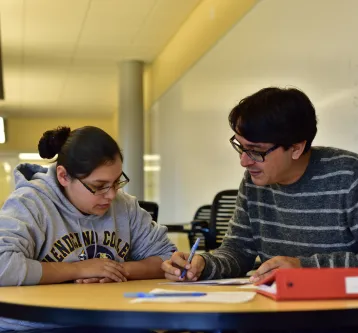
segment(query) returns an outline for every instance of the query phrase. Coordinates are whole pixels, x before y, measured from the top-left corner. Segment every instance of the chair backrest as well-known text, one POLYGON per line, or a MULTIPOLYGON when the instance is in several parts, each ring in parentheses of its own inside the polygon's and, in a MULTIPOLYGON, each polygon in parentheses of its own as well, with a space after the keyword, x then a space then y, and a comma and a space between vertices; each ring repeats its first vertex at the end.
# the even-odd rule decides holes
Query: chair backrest
POLYGON ((209 225, 210 235, 210 248, 214 249, 220 246, 228 228, 229 222, 234 213, 236 205, 236 198, 238 194, 238 190, 224 190, 216 194, 212 205, 209 225))
POLYGON ((210 219, 211 211, 211 205, 203 205, 198 208, 194 216, 194 220, 192 222, 192 228, 188 234, 190 249, 193 245, 199 236, 200 240, 197 250, 209 251, 209 247, 207 235, 209 232, 208 228, 210 219), (206 234, 203 234, 203 231, 206 232, 206 234), (199 223, 202 221, 204 223, 199 223))
POLYGON ((211 214, 211 209, 212 205, 203 205, 198 208, 194 216, 194 220, 201 220, 209 222, 211 214))
POLYGON ((140 207, 147 211, 152 216, 152 220, 156 221, 156 223, 158 219, 159 207, 157 203, 149 201, 138 201, 140 207))

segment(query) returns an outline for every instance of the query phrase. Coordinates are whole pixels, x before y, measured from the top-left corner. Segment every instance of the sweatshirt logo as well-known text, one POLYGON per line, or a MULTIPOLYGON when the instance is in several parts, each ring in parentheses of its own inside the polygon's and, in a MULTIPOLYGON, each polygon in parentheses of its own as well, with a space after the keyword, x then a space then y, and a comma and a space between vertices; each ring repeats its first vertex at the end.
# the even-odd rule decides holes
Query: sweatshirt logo
POLYGON ((84 248, 78 257, 80 261, 91 259, 95 258, 108 259, 114 260, 115 259, 111 251, 109 251, 106 247, 99 245, 97 245, 97 249, 95 245, 91 245, 87 247, 85 252, 84 248), (87 257, 88 254, 88 259, 87 257))
POLYGON ((94 258, 108 258, 114 260, 116 256, 125 259, 130 247, 128 243, 117 237, 116 232, 112 231, 104 230, 100 236, 101 241, 99 242, 99 234, 90 230, 82 231, 82 237, 81 237, 79 233, 70 233, 63 236, 55 241, 52 247, 42 260, 44 262, 60 262, 65 261, 68 256, 80 249, 81 249, 78 259, 82 260, 94 258), (88 258, 86 258, 86 253, 83 248, 86 247, 88 258), (97 243, 97 250, 95 254, 95 243, 97 243), (82 244, 82 238, 83 240, 84 244, 82 244))
POLYGON ((82 250, 82 251, 78 257, 80 261, 83 261, 87 259, 87 256, 84 250, 82 250))

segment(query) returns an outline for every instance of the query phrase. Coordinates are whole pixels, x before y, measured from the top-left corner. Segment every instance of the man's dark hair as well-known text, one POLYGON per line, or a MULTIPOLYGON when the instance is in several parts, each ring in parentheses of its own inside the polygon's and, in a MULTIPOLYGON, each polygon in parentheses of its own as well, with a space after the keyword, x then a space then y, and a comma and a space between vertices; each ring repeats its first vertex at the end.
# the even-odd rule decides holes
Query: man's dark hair
POLYGON ((317 123, 315 109, 308 97, 300 90, 293 88, 289 88, 283 89, 275 87, 269 87, 261 90, 241 100, 238 105, 233 108, 229 116, 229 122, 231 127, 235 132, 251 142, 258 142, 279 144, 286 149, 296 143, 307 140, 304 153, 309 150, 317 132, 317 123))

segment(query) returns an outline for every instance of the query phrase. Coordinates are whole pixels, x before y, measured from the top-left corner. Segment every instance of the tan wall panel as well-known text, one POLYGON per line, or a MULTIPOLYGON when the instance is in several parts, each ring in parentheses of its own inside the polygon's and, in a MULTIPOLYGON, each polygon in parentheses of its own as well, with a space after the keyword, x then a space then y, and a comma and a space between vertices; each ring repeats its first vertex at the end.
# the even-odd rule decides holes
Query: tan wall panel
POLYGON ((114 138, 117 139, 117 123, 115 122, 113 117, 89 118, 34 118, 8 118, 6 121, 6 144, 0 144, 0 152, 37 152, 37 147, 39 139, 46 130, 52 129, 64 125, 68 126, 72 129, 88 125, 100 127, 108 133, 114 138))
POLYGON ((146 66, 145 80, 145 84, 148 85, 144 90, 144 105, 145 109, 149 109, 154 102, 194 64, 201 57, 236 23, 259 1, 257 0, 203 0, 194 10, 178 31, 151 65, 146 66))

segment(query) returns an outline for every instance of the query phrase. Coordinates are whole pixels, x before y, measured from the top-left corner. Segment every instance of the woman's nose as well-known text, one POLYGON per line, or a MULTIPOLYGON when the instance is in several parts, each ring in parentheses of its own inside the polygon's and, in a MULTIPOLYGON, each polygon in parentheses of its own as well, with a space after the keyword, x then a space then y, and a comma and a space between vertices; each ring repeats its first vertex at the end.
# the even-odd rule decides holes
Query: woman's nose
POLYGON ((112 200, 115 198, 117 192, 114 187, 113 185, 106 194, 106 197, 112 200))

